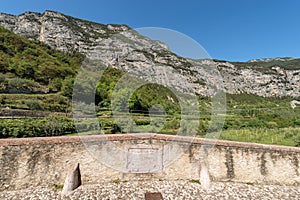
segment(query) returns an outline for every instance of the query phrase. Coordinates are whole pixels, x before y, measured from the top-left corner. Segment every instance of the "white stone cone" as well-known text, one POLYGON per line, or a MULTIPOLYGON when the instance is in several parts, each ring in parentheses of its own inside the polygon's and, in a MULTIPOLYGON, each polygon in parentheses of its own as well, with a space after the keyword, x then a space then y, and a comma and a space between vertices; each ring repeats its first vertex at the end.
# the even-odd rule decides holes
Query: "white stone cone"
POLYGON ((81 185, 81 176, 79 167, 79 163, 76 163, 72 169, 69 172, 65 180, 63 189, 61 193, 61 196, 67 196, 71 194, 72 194, 73 191, 81 185))
POLYGON ((210 178, 207 166, 205 162, 203 161, 200 162, 201 167, 200 176, 200 182, 203 188, 206 190, 210 189, 210 178))

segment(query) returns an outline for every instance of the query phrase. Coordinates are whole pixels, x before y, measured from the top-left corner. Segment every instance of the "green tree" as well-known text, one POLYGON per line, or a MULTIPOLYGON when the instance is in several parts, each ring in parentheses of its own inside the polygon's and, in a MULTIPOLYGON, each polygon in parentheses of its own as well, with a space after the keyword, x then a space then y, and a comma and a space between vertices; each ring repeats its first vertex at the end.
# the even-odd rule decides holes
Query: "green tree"
POLYGON ((61 91, 62 95, 68 97, 68 98, 72 98, 73 91, 74 85, 74 78, 72 77, 68 77, 64 79, 62 83, 62 87, 61 91))

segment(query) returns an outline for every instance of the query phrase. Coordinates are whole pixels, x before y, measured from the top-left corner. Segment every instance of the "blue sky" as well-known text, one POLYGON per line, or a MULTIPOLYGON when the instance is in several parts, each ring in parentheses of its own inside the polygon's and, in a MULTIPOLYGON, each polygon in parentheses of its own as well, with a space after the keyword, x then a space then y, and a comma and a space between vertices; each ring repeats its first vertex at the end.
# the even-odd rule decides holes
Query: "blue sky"
POLYGON ((197 0, 190 1, 160 0, 145 1, 137 0, 112 0, 108 1, 94 0, 50 0, 46 1, 38 0, 0 0, 0 12, 15 14, 20 14, 26 11, 33 11, 42 12, 45 10, 55 10, 76 17, 101 23, 116 23, 126 24, 133 28, 148 27, 159 27, 172 29, 187 35, 195 40, 202 45, 212 58, 234 61, 246 61, 252 59, 274 57, 300 57, 300 1, 294 0, 281 1, 277 0, 197 0))

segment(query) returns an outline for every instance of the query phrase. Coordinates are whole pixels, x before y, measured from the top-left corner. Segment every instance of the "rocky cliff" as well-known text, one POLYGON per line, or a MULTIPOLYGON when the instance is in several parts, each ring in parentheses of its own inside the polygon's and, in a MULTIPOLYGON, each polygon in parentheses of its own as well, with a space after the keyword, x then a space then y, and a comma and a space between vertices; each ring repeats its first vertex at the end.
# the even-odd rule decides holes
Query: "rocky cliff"
POLYGON ((134 74, 141 78, 169 86, 186 93, 211 96, 219 89, 224 90, 228 93, 251 93, 266 97, 273 96, 291 96, 296 97, 300 96, 300 59, 289 58, 257 60, 242 63, 212 60, 196 60, 180 57, 169 51, 167 47, 163 43, 151 40, 141 35, 126 25, 121 25, 111 24, 105 25, 74 18, 63 14, 51 11, 45 11, 43 14, 30 12, 25 13, 17 16, 0 13, 0 25, 16 33, 31 39, 43 42, 54 48, 67 52, 78 51, 86 55, 88 58, 100 60, 106 64, 134 74))

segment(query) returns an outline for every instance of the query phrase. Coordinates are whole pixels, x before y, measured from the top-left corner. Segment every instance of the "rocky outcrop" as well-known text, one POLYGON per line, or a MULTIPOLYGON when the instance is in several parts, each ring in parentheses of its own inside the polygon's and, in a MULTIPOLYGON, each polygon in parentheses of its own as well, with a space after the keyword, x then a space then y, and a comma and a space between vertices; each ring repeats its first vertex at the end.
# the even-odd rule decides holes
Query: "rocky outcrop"
POLYGON ((51 11, 46 11, 42 14, 38 13, 28 12, 17 16, 0 13, 0 25, 16 33, 45 43, 56 49, 68 52, 78 51, 84 54, 91 59, 101 60, 105 65, 109 65, 120 69, 152 82, 156 82, 168 86, 185 93, 212 96, 219 89, 233 94, 242 93, 250 93, 265 97, 274 96, 291 96, 296 97, 300 96, 300 60, 296 59, 277 59, 255 60, 243 63, 237 63, 214 60, 194 60, 180 57, 169 51, 166 45, 158 41, 154 41, 142 36, 132 29, 125 25, 117 25, 113 24, 105 25, 78 19, 59 13, 51 11))

